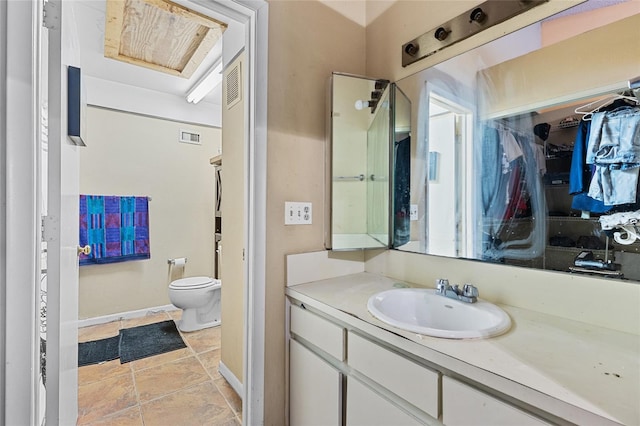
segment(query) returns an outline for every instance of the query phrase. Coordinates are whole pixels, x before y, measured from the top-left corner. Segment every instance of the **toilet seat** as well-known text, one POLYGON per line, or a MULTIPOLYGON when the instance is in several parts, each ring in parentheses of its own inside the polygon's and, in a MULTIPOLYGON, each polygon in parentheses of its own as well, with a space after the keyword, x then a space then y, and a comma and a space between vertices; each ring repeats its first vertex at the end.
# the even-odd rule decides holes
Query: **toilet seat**
POLYGON ((199 289, 209 287, 214 285, 214 279, 210 277, 202 276, 196 277, 191 277, 179 279, 172 282, 169 286, 170 289, 179 290, 184 290, 199 289))

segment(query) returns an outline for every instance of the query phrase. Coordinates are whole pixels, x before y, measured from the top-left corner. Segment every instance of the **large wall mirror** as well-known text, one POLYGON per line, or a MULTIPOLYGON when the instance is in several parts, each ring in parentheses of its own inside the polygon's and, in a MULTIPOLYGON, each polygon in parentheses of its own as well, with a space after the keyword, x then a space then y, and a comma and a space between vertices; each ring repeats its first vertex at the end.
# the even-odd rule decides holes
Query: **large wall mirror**
MULTIPOLYGON (((571 23, 554 26, 555 16, 398 81, 397 86, 408 99, 409 110, 396 109, 397 120, 410 123, 410 172, 402 171, 399 176, 409 176, 409 200, 394 199, 390 212, 395 215, 398 202, 405 202, 413 213, 408 222, 394 220, 393 247, 398 250, 640 281, 640 228, 638 174, 640 167, 640 90, 631 90, 628 83, 640 75, 640 14, 613 17, 609 7, 593 8, 587 12, 570 14, 571 23)), ((394 160, 393 177, 404 161, 394 160)), ((394 185, 393 192, 402 193, 402 189, 394 185)))

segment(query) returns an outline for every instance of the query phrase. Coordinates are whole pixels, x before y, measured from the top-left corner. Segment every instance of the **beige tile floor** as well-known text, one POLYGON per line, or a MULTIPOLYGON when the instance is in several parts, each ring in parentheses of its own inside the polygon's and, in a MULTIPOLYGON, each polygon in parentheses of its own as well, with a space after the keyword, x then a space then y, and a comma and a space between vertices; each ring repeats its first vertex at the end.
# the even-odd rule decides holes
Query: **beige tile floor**
MULTIPOLYGON (((218 371, 220 356, 220 326, 194 332, 181 334, 188 347, 124 364, 118 360, 78 368, 78 425, 141 426, 178 426, 199 425, 228 426, 242 425, 242 401, 218 371)), ((181 310, 154 314, 139 318, 118 321, 79 329, 79 343, 117 335, 120 328, 126 328, 174 319, 179 319, 181 310)))

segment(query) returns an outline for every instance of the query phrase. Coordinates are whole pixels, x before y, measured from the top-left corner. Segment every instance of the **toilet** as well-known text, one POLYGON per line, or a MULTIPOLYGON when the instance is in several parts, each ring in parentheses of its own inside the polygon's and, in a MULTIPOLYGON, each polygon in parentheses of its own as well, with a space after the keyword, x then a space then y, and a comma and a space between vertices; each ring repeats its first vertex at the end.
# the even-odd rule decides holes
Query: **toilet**
POLYGON ((199 330, 221 324, 221 281, 210 277, 199 276, 179 279, 172 282, 169 286, 169 297, 172 304, 178 308, 182 309, 182 319, 176 323, 181 331, 189 332, 199 330))

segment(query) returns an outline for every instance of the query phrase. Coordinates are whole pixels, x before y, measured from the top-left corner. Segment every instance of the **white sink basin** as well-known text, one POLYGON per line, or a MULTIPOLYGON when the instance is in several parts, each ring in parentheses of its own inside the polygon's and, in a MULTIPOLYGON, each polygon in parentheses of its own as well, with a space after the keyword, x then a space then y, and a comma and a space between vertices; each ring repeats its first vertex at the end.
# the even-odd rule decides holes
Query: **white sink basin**
POLYGON ((511 321, 508 315, 500 308, 490 303, 479 300, 475 303, 466 303, 439 295, 432 289, 405 288, 388 290, 372 295, 368 301, 368 310, 373 316, 390 325, 408 331, 430 336, 454 339, 477 338, 484 338, 496 336, 505 332, 511 327, 511 321))

